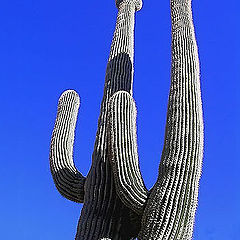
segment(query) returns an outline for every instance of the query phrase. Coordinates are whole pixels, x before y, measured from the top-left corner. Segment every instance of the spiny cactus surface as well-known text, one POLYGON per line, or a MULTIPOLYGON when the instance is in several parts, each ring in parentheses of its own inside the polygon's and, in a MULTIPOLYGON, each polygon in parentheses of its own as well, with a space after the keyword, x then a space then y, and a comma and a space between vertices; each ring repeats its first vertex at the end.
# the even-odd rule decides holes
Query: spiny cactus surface
POLYGON ((190 0, 171 0, 172 38, 172 54, 171 81, 164 146, 159 169, 158 179, 150 192, 146 188, 140 171, 137 147, 136 118, 136 109, 135 102, 132 96, 133 72, 134 20, 135 12, 142 8, 142 0, 116 0, 118 11, 117 21, 106 71, 104 91, 90 171, 85 178, 76 168, 73 159, 73 147, 75 126, 80 103, 78 94, 73 90, 66 90, 59 99, 57 116, 51 142, 50 159, 50 166, 55 185, 61 194, 68 199, 83 204, 75 240, 97 240, 101 239, 124 240, 137 238, 143 240, 190 240, 192 236, 194 217, 197 205, 199 178, 200 180, 203 145, 203 127, 198 56, 193 24, 190 0))

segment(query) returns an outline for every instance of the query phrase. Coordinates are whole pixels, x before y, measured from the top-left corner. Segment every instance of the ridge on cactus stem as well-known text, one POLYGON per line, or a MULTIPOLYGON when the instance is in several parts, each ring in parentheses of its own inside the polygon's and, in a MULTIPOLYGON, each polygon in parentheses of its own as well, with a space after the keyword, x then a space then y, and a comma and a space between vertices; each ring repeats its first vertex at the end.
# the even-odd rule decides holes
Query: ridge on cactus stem
POLYGON ((61 195, 74 202, 83 203, 81 214, 78 224, 75 240, 129 240, 133 239, 146 240, 169 240, 174 239, 191 240, 198 197, 198 189, 202 166, 203 144, 203 124, 198 52, 192 19, 191 0, 170 0, 172 29, 171 52, 172 56, 171 65, 171 81, 168 105, 164 144, 160 162, 157 180, 151 190, 147 189, 141 174, 138 157, 136 120, 137 116, 136 106, 133 96, 133 66, 135 13, 142 8, 142 0, 115 0, 118 11, 117 19, 106 70, 104 90, 95 142, 92 157, 92 165, 86 177, 76 168, 73 158, 73 149, 75 129, 80 101, 77 91, 71 90, 64 91, 59 99, 56 120, 51 140, 50 153, 50 168, 55 185, 61 195))

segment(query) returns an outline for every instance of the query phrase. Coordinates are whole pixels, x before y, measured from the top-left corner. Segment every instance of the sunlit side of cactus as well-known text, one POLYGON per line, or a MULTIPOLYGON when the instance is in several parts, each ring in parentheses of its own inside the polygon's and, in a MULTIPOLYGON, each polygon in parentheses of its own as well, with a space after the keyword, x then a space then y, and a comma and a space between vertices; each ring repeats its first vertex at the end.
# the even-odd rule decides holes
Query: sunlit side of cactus
POLYGON ((59 100, 57 117, 51 141, 50 162, 51 170, 56 187, 63 196, 75 202, 84 203, 77 229, 76 240, 97 240, 101 239, 124 240, 136 238, 144 240, 164 240, 177 239, 186 240, 191 239, 198 194, 198 186, 200 177, 203 146, 203 128, 198 56, 191 11, 191 0, 171 0, 172 34, 172 64, 171 81, 164 146, 157 181, 151 190, 147 190, 141 175, 138 158, 136 126, 136 107, 132 96, 133 74, 134 18, 135 12, 141 9, 142 5, 141 0, 117 0, 118 16, 106 72, 104 92, 90 171, 86 178, 76 169, 73 159, 73 150, 74 134, 78 110, 80 104, 78 94, 72 90, 64 91, 59 100))

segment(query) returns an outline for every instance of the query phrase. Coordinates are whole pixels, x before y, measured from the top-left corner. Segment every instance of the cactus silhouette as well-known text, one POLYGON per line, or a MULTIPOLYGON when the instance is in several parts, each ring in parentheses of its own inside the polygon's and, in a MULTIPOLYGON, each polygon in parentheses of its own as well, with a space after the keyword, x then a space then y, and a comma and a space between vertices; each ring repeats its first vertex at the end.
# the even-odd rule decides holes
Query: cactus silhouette
POLYGON ((52 136, 50 154, 50 168, 57 189, 67 199, 84 204, 81 212, 75 240, 97 240, 101 239, 124 240, 137 238, 144 240, 164 240, 176 239, 187 240, 192 238, 193 227, 198 195, 198 188, 201 171, 201 167, 203 147, 203 127, 198 55, 192 19, 191 0, 171 0, 172 42, 171 85, 170 89, 164 145, 160 162, 158 178, 152 189, 148 190, 145 186, 139 166, 137 146, 136 121, 136 106, 132 96, 133 74, 134 20, 135 12, 141 9, 142 5, 141 0, 117 0, 118 13, 116 25, 106 72, 104 92, 90 171, 86 178, 76 169, 73 159, 73 148, 74 134, 78 110, 80 102, 78 94, 73 90, 66 90, 59 99, 57 116, 52 136))

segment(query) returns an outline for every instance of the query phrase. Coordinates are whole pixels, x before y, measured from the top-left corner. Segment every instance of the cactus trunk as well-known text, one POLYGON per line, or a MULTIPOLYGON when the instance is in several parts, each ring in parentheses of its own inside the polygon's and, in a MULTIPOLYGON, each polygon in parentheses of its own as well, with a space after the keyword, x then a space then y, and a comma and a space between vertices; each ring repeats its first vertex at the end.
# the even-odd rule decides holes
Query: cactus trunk
MULTIPOLYGON (((124 90, 130 93, 132 92, 133 76, 134 19, 136 8, 135 2, 131 1, 117 1, 118 12, 117 21, 106 71, 104 92, 98 125, 94 150, 92 157, 92 164, 89 172, 84 182, 84 188, 81 189, 84 194, 84 203, 78 225, 75 240, 85 240, 87 239, 98 240, 102 238, 121 239, 130 239, 137 236, 140 225, 140 220, 135 213, 122 203, 116 192, 114 181, 109 158, 109 151, 107 130, 108 104, 109 100, 114 93, 120 90, 124 90)), ((60 113, 58 115, 54 132, 64 132, 69 118, 61 118, 60 113), (57 122, 61 122, 59 130, 57 127, 57 122)), ((53 160, 59 158, 58 154, 54 152, 57 142, 52 140, 50 161, 51 159, 51 169, 54 169, 54 164, 57 160, 53 160)), ((78 108, 75 105, 72 115, 76 116, 76 112, 78 108)), ((74 132, 75 124, 70 124, 72 132, 74 132)), ((55 181, 57 188, 60 188, 58 182, 55 181)), ((64 94, 75 94, 69 91, 64 94)), ((59 106, 63 104, 61 99, 59 106)), ((52 139, 56 139, 54 133, 52 139)), ((70 171, 66 168, 65 172, 70 171)))
POLYGON ((79 222, 76 239, 99 239, 102 237, 107 237, 113 239, 129 239, 137 234, 137 227, 131 221, 131 215, 135 215, 120 200, 116 193, 112 172, 109 159, 109 150, 107 137, 107 118, 108 102, 111 96, 116 92, 120 90, 124 90, 128 92, 132 92, 133 66, 133 43, 135 6, 132 2, 128 3, 123 2, 119 6, 117 21, 111 48, 109 60, 107 66, 105 82, 104 94, 101 106, 101 110, 99 119, 94 151, 92 157, 92 165, 85 184, 85 194, 84 203, 79 222))

